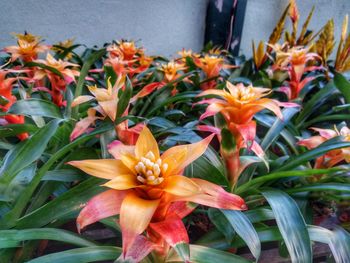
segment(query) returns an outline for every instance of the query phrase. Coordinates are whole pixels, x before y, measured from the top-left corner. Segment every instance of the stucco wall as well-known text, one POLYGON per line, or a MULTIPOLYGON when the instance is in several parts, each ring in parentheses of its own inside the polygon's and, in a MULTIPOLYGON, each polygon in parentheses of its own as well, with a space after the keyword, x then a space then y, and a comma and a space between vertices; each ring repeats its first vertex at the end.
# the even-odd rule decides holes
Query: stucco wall
MULTIPOLYGON (((10 36, 10 32, 21 32, 26 31, 43 36, 49 44, 69 38, 75 37, 77 43, 83 43, 88 46, 101 45, 106 42, 123 38, 138 40, 146 47, 148 53, 153 54, 157 53, 168 56, 183 48, 190 48, 198 52, 202 47, 204 39, 206 9, 208 0, 0 0, 0 48, 14 43, 14 39, 10 36)), ((251 57, 251 43, 252 39, 257 41, 262 40, 266 41, 289 0, 248 0, 241 44, 241 52, 251 57)), ((336 33, 338 39, 343 18, 346 13, 350 13, 350 0, 297 0, 303 22, 312 6, 317 6, 310 27, 319 30, 329 18, 334 17, 336 33)))
MULTIPOLYGON (((245 19, 243 29, 243 34, 240 49, 242 53, 248 56, 252 56, 251 43, 253 39, 257 42, 261 40, 266 41, 268 40, 269 36, 289 1, 287 0, 248 0, 247 5, 245 19)), ((339 40, 342 23, 345 15, 350 12, 350 0, 297 0, 297 2, 301 16, 302 25, 313 5, 315 5, 315 10, 309 28, 318 31, 330 18, 334 18, 335 30, 335 38, 339 40)), ((289 20, 287 25, 289 25, 289 20)))
POLYGON ((207 0, 0 0, 0 47, 16 43, 9 32, 22 32, 27 31, 44 37, 50 43, 69 38, 75 37, 77 43, 82 43, 88 46, 98 45, 122 38, 140 40, 150 54, 160 53, 168 56, 185 47, 198 51, 203 47, 207 0))

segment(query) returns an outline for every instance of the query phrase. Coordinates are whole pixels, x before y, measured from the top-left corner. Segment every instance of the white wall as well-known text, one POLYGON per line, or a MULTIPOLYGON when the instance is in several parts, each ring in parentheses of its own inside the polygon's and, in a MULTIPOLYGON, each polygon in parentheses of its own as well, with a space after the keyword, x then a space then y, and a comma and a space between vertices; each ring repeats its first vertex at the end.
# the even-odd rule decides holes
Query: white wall
POLYGON ((204 39, 206 9, 208 0, 0 0, 0 48, 16 43, 10 33, 27 31, 44 37, 50 44, 65 39, 75 37, 77 43, 83 43, 90 47, 94 45, 101 45, 114 39, 117 40, 122 38, 140 40, 149 54, 160 54, 168 56, 175 53, 183 48, 190 48, 198 52, 202 47, 204 39))
MULTIPOLYGON (((276 24, 285 8, 288 4, 289 0, 248 0, 243 30, 242 42, 240 48, 242 53, 247 55, 249 57, 252 55, 251 46, 252 39, 259 43, 260 40, 267 41, 269 36, 276 24)), ((315 30, 315 32, 322 28, 329 18, 334 18, 335 30, 335 39, 339 40, 343 20, 345 15, 350 12, 350 0, 297 0, 297 2, 301 16, 301 23, 302 25, 313 5, 315 5, 315 10, 309 28, 315 30)))

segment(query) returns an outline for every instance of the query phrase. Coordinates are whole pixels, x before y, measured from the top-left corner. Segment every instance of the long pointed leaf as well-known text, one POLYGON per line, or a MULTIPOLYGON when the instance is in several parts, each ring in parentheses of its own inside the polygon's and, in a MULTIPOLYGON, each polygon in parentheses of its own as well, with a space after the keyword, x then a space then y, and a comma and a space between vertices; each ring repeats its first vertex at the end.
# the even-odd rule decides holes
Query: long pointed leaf
POLYGON ((38 229, 14 230, 4 230, 0 231, 0 248, 7 248, 20 246, 20 242, 28 240, 54 240, 71 244, 84 247, 87 246, 95 246, 96 244, 81 237, 75 234, 65 230, 50 228, 40 228, 38 229))
POLYGON ((3 163, 0 170, 0 177, 2 182, 8 182, 13 179, 16 174, 21 170, 29 165, 36 160, 40 158, 43 152, 44 152, 49 141, 56 131, 60 122, 59 120, 53 120, 35 133, 32 137, 18 144, 12 149, 8 152, 4 158, 3 163))
POLYGON ((48 101, 40 99, 30 98, 32 99, 19 100, 14 103, 11 107, 8 112, 14 114, 30 116, 40 116, 53 118, 62 119, 63 117, 58 106, 48 101))
POLYGON ((60 263, 78 263, 76 262, 82 263, 93 262, 107 260, 114 260, 118 258, 121 253, 121 248, 108 246, 97 246, 93 247, 73 249, 61 252, 51 254, 36 258, 29 261, 26 263, 45 263, 49 262, 60 263))
POLYGON ((312 262, 312 252, 311 241, 308 233, 307 226, 295 201, 290 197, 282 191, 275 190, 271 190, 262 192, 262 193, 269 203, 274 213, 276 220, 278 226, 288 250, 290 256, 293 263, 299 263, 312 262))
POLYGON ((261 252, 261 246, 259 238, 257 232, 256 232, 254 227, 250 221, 244 213, 240 211, 226 210, 221 210, 229 222, 236 232, 246 243, 254 257, 258 260, 261 252))

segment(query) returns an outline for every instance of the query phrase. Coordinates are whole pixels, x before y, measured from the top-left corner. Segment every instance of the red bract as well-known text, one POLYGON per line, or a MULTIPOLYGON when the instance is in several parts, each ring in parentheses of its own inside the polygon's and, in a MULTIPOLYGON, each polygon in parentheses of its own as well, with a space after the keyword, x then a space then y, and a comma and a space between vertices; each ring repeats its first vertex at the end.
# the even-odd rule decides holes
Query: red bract
MULTIPOLYGON (((7 102, 0 104, 0 108, 3 112, 7 112, 9 110, 13 103, 17 101, 17 98, 12 94, 12 90, 14 82, 18 81, 18 78, 14 77, 6 78, 6 75, 12 72, 22 72, 24 71, 6 70, 0 70, 0 95, 3 100, 7 101, 7 102)), ((24 116, 20 115, 16 115, 10 114, 3 117, 6 122, 10 124, 23 124, 24 122, 24 116)), ((25 139, 29 136, 26 132, 21 134, 17 135, 20 140, 24 140, 25 139)))
POLYGON ((35 62, 43 64, 58 71, 62 75, 60 76, 53 72, 48 69, 36 68, 33 69, 34 73, 34 80, 42 80, 46 76, 50 81, 51 89, 43 87, 36 87, 36 89, 48 92, 52 96, 52 100, 58 107, 65 106, 65 102, 63 96, 68 84, 75 81, 75 77, 81 74, 76 70, 69 67, 76 67, 80 66, 66 61, 60 60, 62 59, 57 60, 48 53, 45 61, 40 59, 35 61, 35 62))

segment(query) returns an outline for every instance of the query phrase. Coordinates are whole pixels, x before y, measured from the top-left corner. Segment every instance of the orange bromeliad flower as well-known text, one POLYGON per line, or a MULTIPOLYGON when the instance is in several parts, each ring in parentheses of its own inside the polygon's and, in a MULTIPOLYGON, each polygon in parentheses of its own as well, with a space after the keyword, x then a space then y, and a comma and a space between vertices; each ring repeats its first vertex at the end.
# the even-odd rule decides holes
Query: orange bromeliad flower
POLYGON ((4 48, 4 51, 11 54, 11 61, 15 61, 16 59, 21 58, 24 62, 28 62, 32 61, 36 59, 39 53, 42 53, 50 49, 50 47, 46 45, 44 45, 40 43, 41 37, 32 35, 33 34, 24 33, 26 34, 14 34, 17 38, 17 46, 9 46, 4 48))
MULTIPOLYGON (((64 49, 58 47, 62 47, 66 49, 67 49, 73 46, 74 42, 74 38, 70 39, 69 39, 59 42, 52 47, 51 50, 55 51, 58 54, 62 54, 66 52, 64 49)), ((72 58, 72 53, 70 52, 66 54, 65 58, 69 59, 68 60, 72 58)))
MULTIPOLYGON (((330 129, 312 128, 311 129, 319 133, 319 135, 313 136, 307 139, 300 140, 297 144, 307 147, 309 150, 317 147, 321 144, 335 137, 339 136, 343 136, 343 141, 350 141, 350 130, 348 127, 344 127, 339 131, 335 128, 334 130, 330 129)), ((328 168, 332 167, 338 163, 345 160, 348 163, 350 163, 350 148, 344 148, 342 149, 333 150, 328 152, 324 155, 316 159, 315 166, 316 169, 323 168, 328 168)))
POLYGON ((189 50, 183 49, 177 53, 181 56, 180 60, 184 63, 186 63, 186 58, 190 57, 191 58, 199 58, 200 56, 199 54, 194 52, 190 49, 189 50))
MULTIPOLYGON (((119 214, 122 233, 123 247, 122 259, 138 262, 154 248, 161 255, 166 255, 170 247, 177 249, 177 245, 188 243, 188 237, 186 229, 181 219, 193 210, 185 202, 192 202, 213 207, 236 210, 243 210, 247 208, 243 199, 227 192, 222 188, 214 184, 201 179, 193 178, 188 178, 182 175, 184 168, 204 153, 213 135, 197 143, 186 145, 175 146, 160 154, 157 143, 155 139, 148 128, 144 127, 137 141, 135 146, 126 146, 117 141, 111 144, 109 151, 115 159, 72 161, 68 163, 91 175, 110 180, 102 186, 112 188, 96 196, 88 202, 77 218, 78 230, 106 217, 119 214), (141 235, 145 230, 147 238, 141 235)), ((184 260, 189 261, 189 255, 185 255, 184 260)))
POLYGON ((273 69, 285 70, 288 72, 289 76, 288 86, 282 87, 279 89, 286 94, 289 100, 293 100, 298 98, 299 94, 304 87, 308 83, 314 79, 314 77, 306 77, 302 79, 304 73, 315 70, 322 69, 322 67, 314 66, 307 66, 308 62, 313 61, 321 58, 315 53, 310 53, 309 50, 302 47, 295 47, 286 49, 286 45, 277 45, 271 46, 276 52, 276 60, 273 69))
MULTIPOLYGON (((103 88, 99 88, 95 85, 96 86, 88 86, 89 91, 94 96, 88 95, 83 95, 76 98, 73 100, 71 107, 74 107, 78 105, 89 101, 96 100, 98 104, 98 106, 93 107, 88 110, 88 116, 84 118, 77 122, 71 134, 70 139, 72 141, 90 129, 90 126, 94 124, 96 120, 100 119, 104 119, 108 117, 114 122, 116 118, 119 99, 118 94, 125 84, 125 75, 118 76, 118 78, 113 88, 110 82, 111 81, 107 81, 107 89, 103 88), (97 111, 102 117, 96 116, 97 111)), ((128 126, 128 121, 126 120, 116 126, 115 129, 118 136, 119 140, 126 144, 135 144, 137 138, 143 126, 143 124, 139 124, 130 129, 128 126)), ((127 115, 127 110, 121 115, 127 115)))
POLYGON ((246 87, 241 83, 234 85, 227 81, 225 90, 210 89, 202 92, 199 96, 212 95, 220 96, 220 98, 207 99, 198 103, 203 104, 209 104, 205 113, 200 116, 201 120, 207 117, 212 116, 220 112, 226 120, 227 126, 234 137, 237 145, 234 153, 227 157, 223 151, 223 154, 230 171, 231 183, 235 184, 238 178, 240 169, 239 154, 239 150, 242 148, 247 148, 252 150, 258 157, 263 157, 264 153, 260 146, 255 142, 256 128, 256 122, 252 120, 255 114, 265 109, 272 111, 278 118, 282 119, 283 116, 279 106, 290 107, 298 106, 293 103, 283 103, 273 99, 263 98, 272 92, 270 89, 262 88, 258 88, 251 86, 246 87))
POLYGON ((144 55, 144 48, 137 48, 133 42, 122 41, 124 42, 118 42, 111 45, 106 49, 109 53, 109 58, 105 60, 105 65, 111 66, 117 75, 128 74, 131 78, 135 74, 142 72, 149 68, 153 60, 151 57, 144 55))
POLYGON ((143 49, 139 48, 136 47, 134 42, 133 41, 129 42, 128 41, 124 41, 122 42, 118 42, 116 45, 115 43, 107 47, 107 51, 111 53, 109 54, 113 57, 122 57, 124 61, 125 60, 129 60, 134 59, 136 54, 139 53, 143 53, 143 49))
POLYGON ((66 104, 63 100, 63 93, 66 89, 67 85, 75 81, 75 77, 80 75, 79 71, 75 70, 69 67, 78 67, 79 65, 64 61, 60 59, 56 60, 53 56, 48 53, 45 61, 40 59, 34 62, 41 63, 54 69, 62 74, 63 78, 49 70, 45 69, 35 69, 33 78, 36 80, 42 80, 46 75, 49 79, 51 84, 51 90, 44 87, 36 87, 36 90, 42 90, 48 92, 52 96, 53 102, 59 106, 63 106, 66 104))
MULTIPOLYGON (((160 70, 164 74, 163 79, 162 81, 158 82, 153 82, 145 86, 136 94, 132 100, 132 102, 136 101, 138 99, 146 96, 153 92, 154 90, 159 89, 170 83, 174 81, 182 75, 178 72, 185 70, 186 66, 182 63, 178 63, 174 61, 171 61, 166 64, 161 65, 160 70)), ((172 95, 175 95, 177 91, 176 88, 176 83, 174 84, 174 88, 172 91, 172 95)))
MULTIPOLYGON (((236 66, 225 64, 223 58, 213 55, 206 55, 202 58, 194 58, 194 61, 197 66, 201 69, 202 69, 205 74, 207 79, 210 79, 218 77, 221 70, 225 68, 235 68, 236 66)), ((211 81, 206 82, 201 85, 201 89, 205 90, 213 88, 217 85, 215 80, 211 80, 211 81)))

